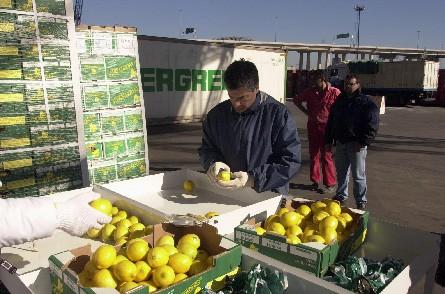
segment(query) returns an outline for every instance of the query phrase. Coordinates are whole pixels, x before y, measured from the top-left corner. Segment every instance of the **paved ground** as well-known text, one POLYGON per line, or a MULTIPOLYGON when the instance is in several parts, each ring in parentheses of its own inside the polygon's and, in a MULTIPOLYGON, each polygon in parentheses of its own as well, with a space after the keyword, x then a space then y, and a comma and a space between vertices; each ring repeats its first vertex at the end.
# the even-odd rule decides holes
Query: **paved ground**
MULTIPOLYGON (((414 106, 416 107, 388 108, 386 114, 381 116, 381 124, 379 134, 374 145, 369 149, 367 161, 368 195, 368 209, 373 216, 406 226, 432 232, 445 233, 445 108, 414 106)), ((195 170, 202 170, 198 160, 197 151, 201 138, 201 124, 196 123, 149 127, 149 145, 150 173, 154 173, 182 168, 187 168, 195 170)), ((308 190, 309 178, 309 159, 306 126, 306 119, 303 113, 296 109, 292 104, 288 103, 289 108, 293 114, 297 122, 302 143, 303 166, 301 172, 291 181, 291 194, 313 199, 320 199, 324 196, 308 190)), ((349 200, 349 205, 354 206, 353 200, 349 200)))

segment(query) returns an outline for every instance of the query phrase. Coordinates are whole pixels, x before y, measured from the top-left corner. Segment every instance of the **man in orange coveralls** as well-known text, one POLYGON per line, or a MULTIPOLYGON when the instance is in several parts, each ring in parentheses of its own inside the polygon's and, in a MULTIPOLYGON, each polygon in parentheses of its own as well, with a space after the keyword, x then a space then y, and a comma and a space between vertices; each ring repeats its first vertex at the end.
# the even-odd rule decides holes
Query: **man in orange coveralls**
POLYGON ((308 134, 310 159, 311 163, 310 168, 310 179, 312 182, 312 188, 323 194, 335 192, 336 178, 335 166, 332 157, 332 152, 324 149, 324 139, 325 129, 328 119, 331 107, 340 94, 340 90, 330 85, 326 80, 323 75, 319 74, 313 78, 314 87, 304 90, 301 94, 294 97, 293 102, 298 108, 308 116, 307 128, 308 134), (318 187, 321 181, 320 168, 322 169, 324 187, 318 187), (301 103, 306 102, 306 107, 301 103))

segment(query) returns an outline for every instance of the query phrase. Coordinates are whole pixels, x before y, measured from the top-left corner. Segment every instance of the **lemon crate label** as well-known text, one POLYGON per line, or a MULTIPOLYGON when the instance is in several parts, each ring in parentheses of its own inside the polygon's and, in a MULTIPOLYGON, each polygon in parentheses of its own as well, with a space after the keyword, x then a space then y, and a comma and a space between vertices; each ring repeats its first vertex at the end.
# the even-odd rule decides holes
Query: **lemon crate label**
POLYGON ((131 83, 129 84, 123 84, 111 85, 109 86, 110 96, 110 102, 113 107, 123 106, 127 106, 140 105, 141 98, 138 83, 131 83))
POLYGON ((296 246, 292 246, 291 244, 289 252, 293 255, 301 257, 309 260, 316 261, 318 257, 316 252, 310 251, 311 250, 306 250, 303 248, 296 246))
POLYGON ((132 80, 137 78, 136 61, 135 57, 105 57, 106 70, 106 74, 107 80, 132 80))
POLYGON ((15 7, 17 10, 26 11, 32 11, 33 9, 33 5, 32 0, 16 0, 15 3, 15 7))
POLYGON ((145 160, 138 160, 140 161, 136 161, 120 164, 117 171, 118 173, 118 177, 121 179, 138 177, 146 175, 146 167, 145 160))
POLYGON ((92 85, 86 85, 82 87, 82 88, 84 103, 83 102, 84 108, 85 110, 89 110, 102 109, 107 108, 109 103, 108 92, 108 87, 106 86, 92 85))
POLYGON ((143 134, 142 133, 138 136, 137 134, 133 135, 133 134, 129 137, 127 138, 128 154, 132 154, 144 152, 145 150, 145 142, 143 134))
POLYGON ((18 102, 14 103, 2 103, 0 106, 0 116, 17 115, 24 115, 28 112, 27 111, 26 103, 22 102, 18 102))
POLYGON ((70 50, 68 45, 62 44, 58 45, 52 44, 42 44, 42 56, 44 61, 51 60, 51 59, 60 60, 69 60, 70 58, 70 50))
POLYGON ((84 58, 80 57, 81 71, 81 77, 82 81, 88 81, 105 80, 105 66, 103 57, 91 58, 84 58))
POLYGON ((263 237, 261 241, 261 245, 266 247, 285 252, 289 251, 288 250, 288 244, 282 241, 274 240, 267 238, 263 237))
POLYGON ((12 8, 12 0, 0 0, 0 7, 1 9, 5 9, 12 8))
POLYGON ((88 143, 90 144, 86 144, 87 154, 87 159, 90 160, 98 160, 103 158, 103 144, 101 143, 88 143))
POLYGON ((117 55, 127 55, 134 56, 136 55, 136 51, 137 41, 135 34, 121 34, 117 33, 116 36, 117 55))
POLYGON ((16 139, 10 139, 0 140, 0 149, 10 149, 27 147, 31 145, 31 142, 29 138, 18 138, 16 139))
POLYGON ((40 33, 40 37, 45 39, 49 39, 53 40, 54 39, 67 40, 68 36, 67 21, 65 20, 54 18, 48 18, 40 17, 38 20, 38 24, 40 33))
POLYGON ((100 119, 99 114, 95 113, 93 114, 84 114, 84 132, 87 139, 101 138, 100 137, 101 132, 100 119))
POLYGON ((97 183, 106 183, 111 181, 116 180, 116 168, 115 164, 110 166, 99 167, 94 169, 93 168, 94 178, 94 182, 97 183))
POLYGON ((126 147, 125 140, 121 139, 123 140, 119 140, 104 142, 105 148, 105 158, 110 159, 115 158, 121 156, 125 156, 126 154, 126 147))
POLYGON ((120 112, 104 112, 101 114, 102 124, 102 132, 106 134, 115 134, 120 133, 124 131, 124 124, 123 111, 118 111, 120 112))
POLYGON ((260 242, 260 237, 256 235, 254 235, 253 231, 252 233, 248 233, 237 231, 235 233, 236 238, 242 241, 244 241, 252 243, 259 244, 260 242))
POLYGON ((4 126, 19 125, 23 125, 26 123, 26 119, 25 116, 11 116, 9 117, 0 117, 0 126, 4 126))
POLYGON ((57 15, 64 15, 66 14, 65 7, 65 0, 36 0, 36 2, 37 12, 52 13, 50 14, 57 15))
POLYGON ((142 113, 141 109, 135 109, 137 110, 127 111, 125 113, 125 127, 127 131, 131 131, 142 130, 143 128, 143 122, 142 113))
POLYGON ((25 159, 20 159, 8 161, 3 162, 3 169, 6 170, 10 170, 15 169, 32 166, 33 162, 32 163, 32 158, 23 158, 25 159))
POLYGON ((0 56, 18 56, 19 51, 17 46, 0 46, 0 56))
POLYGON ((0 93, 0 103, 8 103, 19 102, 23 102, 24 97, 23 93, 0 93))

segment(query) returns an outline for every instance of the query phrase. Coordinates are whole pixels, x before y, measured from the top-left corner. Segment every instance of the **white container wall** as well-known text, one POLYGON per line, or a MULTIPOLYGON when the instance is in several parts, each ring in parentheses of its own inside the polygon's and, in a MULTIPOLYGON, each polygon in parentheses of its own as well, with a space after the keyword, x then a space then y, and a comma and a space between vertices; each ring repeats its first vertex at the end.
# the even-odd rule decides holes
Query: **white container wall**
POLYGON ((215 41, 189 40, 142 36, 138 36, 142 85, 144 93, 144 99, 146 110, 146 118, 151 123, 185 122, 202 120, 206 113, 220 102, 229 98, 223 84, 223 73, 229 64, 241 58, 254 62, 259 70, 260 86, 261 90, 271 95, 279 101, 284 102, 285 91, 286 59, 285 51, 262 47, 252 46, 248 48, 215 41))

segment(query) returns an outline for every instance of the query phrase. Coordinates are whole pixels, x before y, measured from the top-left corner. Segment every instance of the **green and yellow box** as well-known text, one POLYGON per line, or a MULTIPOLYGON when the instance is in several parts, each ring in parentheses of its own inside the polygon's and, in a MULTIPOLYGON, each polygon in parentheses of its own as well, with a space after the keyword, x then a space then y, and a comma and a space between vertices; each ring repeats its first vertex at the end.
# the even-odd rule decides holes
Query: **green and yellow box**
POLYGON ((105 57, 106 73, 107 80, 133 80, 137 79, 136 59, 133 57, 123 57, 111 56, 109 57, 105 57))
POLYGON ((80 57, 81 75, 81 80, 84 81, 99 81, 106 80, 104 58, 102 57, 80 57))
MULTIPOLYGON (((341 260, 357 250, 364 241, 366 236, 369 212, 342 207, 342 212, 346 212, 350 214, 353 219, 351 223, 352 232, 341 244, 336 240, 332 243, 328 245, 314 242, 302 243, 295 245, 288 244, 286 241, 286 236, 284 236, 268 231, 262 235, 257 234, 255 227, 264 226, 265 220, 258 221, 253 219, 246 223, 235 228, 235 242, 255 250, 265 255, 312 273, 319 277, 324 275, 327 271, 329 266, 335 263, 337 259, 341 260)), ((304 204, 311 206, 315 201, 299 198, 292 199, 284 196, 277 211, 281 208, 286 208, 292 211, 304 204)))
MULTIPOLYGON (((207 251, 213 258, 213 262, 207 269, 200 273, 189 277, 174 285, 161 289, 153 293, 166 294, 182 294, 197 293, 201 290, 210 282, 217 278, 235 270, 240 266, 242 253, 240 246, 233 242, 218 235, 216 228, 207 224, 200 226, 190 226, 182 227, 171 224, 159 224, 153 226, 153 233, 143 238, 148 242, 152 247, 160 237, 167 235, 172 235, 175 240, 175 244, 183 235, 192 233, 198 235, 201 240, 201 248, 207 251)), ((82 293, 91 294, 120 293, 116 290, 103 288, 85 288, 80 284, 78 275, 92 256, 91 246, 87 245, 79 248, 53 255, 49 257, 49 264, 52 289, 52 293, 63 294, 67 294, 82 293)), ((139 294, 149 293, 146 286, 142 285, 125 293, 139 294)), ((119 250, 118 245, 115 249, 119 250)))
POLYGON ((131 83, 127 84, 114 84, 109 86, 110 98, 110 103, 112 107, 120 107, 140 105, 141 103, 141 97, 138 84, 136 83, 131 83))
POLYGON ((120 180, 134 178, 144 176, 147 174, 146 167, 145 159, 142 159, 134 161, 126 162, 119 164, 118 163, 117 169, 118 177, 120 180))
POLYGON ((83 86, 82 87, 83 106, 84 110, 96 110, 101 109, 108 108, 109 105, 108 88, 107 86, 101 85, 88 84, 83 86))
POLYGON ((68 28, 67 21, 62 19, 56 18, 38 17, 38 25, 40 34, 40 38, 45 39, 49 39, 53 40, 55 39, 64 40, 68 40, 68 28))
POLYGON ((37 12, 48 13, 55 15, 66 15, 65 4, 65 0, 35 0, 36 4, 37 12))
POLYGON ((125 131, 124 122, 123 111, 115 111, 113 112, 102 112, 101 114, 102 126, 102 133, 105 134, 116 134, 121 133, 125 131))

